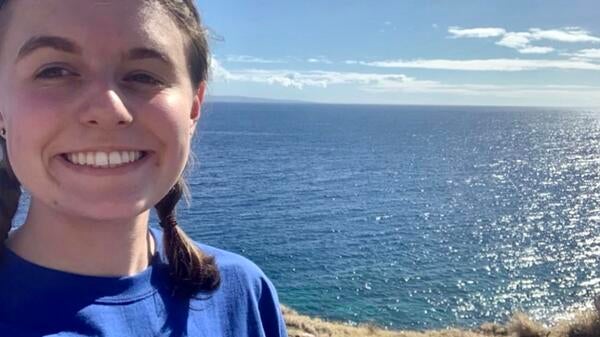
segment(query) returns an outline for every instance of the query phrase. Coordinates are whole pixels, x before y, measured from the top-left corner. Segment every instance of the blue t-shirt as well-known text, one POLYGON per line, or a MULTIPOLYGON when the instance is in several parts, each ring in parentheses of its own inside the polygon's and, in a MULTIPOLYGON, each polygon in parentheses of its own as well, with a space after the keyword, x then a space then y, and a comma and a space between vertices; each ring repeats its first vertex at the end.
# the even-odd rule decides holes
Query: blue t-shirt
POLYGON ((162 250, 162 230, 151 229, 158 250, 147 270, 130 277, 99 277, 79 275, 46 268, 27 261, 7 249, 3 250, 0 262, 0 336, 20 337, 47 336, 72 337, 76 336, 155 337, 205 336, 210 337, 228 336, 232 337, 259 336, 272 337, 287 336, 275 289, 270 281, 256 265, 244 257, 205 245, 198 244, 206 254, 214 256, 221 274, 221 285, 214 293, 202 294, 189 300, 183 300, 172 297, 166 259, 162 250))

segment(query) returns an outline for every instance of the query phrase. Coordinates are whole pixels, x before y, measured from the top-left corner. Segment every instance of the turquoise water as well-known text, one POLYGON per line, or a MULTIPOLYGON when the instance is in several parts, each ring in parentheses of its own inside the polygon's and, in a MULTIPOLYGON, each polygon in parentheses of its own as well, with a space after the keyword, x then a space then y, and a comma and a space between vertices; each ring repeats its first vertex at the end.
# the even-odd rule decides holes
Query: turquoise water
POLYGON ((301 312, 349 322, 369 321, 394 328, 431 328, 451 325, 470 326, 486 321, 503 321, 514 310, 523 310, 544 321, 552 321, 567 311, 587 305, 600 289, 599 261, 600 247, 600 111, 587 110, 473 107, 357 106, 298 104, 249 104, 215 103, 206 106, 194 147, 197 162, 188 177, 193 195, 192 205, 179 211, 183 225, 194 239, 243 254, 261 266, 277 286, 282 302, 301 312))

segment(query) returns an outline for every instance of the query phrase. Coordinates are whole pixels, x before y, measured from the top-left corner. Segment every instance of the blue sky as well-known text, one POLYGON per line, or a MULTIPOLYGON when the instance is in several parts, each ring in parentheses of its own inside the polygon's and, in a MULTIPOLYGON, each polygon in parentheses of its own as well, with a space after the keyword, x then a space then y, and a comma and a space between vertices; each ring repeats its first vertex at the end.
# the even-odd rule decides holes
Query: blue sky
POLYGON ((211 32, 212 70, 209 95, 228 95, 338 103, 395 104, 580 106, 600 106, 600 1, 526 1, 500 0, 494 1, 354 0, 197 0, 204 22, 211 32))

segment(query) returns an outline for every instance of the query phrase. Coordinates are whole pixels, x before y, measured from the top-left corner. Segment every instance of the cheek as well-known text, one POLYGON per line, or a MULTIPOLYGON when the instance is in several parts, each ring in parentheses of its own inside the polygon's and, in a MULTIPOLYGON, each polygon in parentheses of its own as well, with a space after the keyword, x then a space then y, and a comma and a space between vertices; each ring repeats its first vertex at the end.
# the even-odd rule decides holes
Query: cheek
POLYGON ((141 102, 138 106, 134 108, 138 121, 144 124, 145 128, 158 137, 161 143, 162 153, 157 159, 157 165, 174 172, 179 175, 183 169, 188 158, 191 140, 190 127, 192 125, 190 117, 191 103, 187 104, 185 103, 192 100, 181 95, 169 94, 164 94, 153 97, 150 101, 141 102))
POLYGON ((12 148, 17 151, 21 148, 29 148, 40 143, 42 139, 46 138, 55 131, 57 124, 64 122, 60 120, 60 111, 64 111, 57 102, 57 96, 34 94, 26 90, 14 91, 6 103, 6 124, 9 134, 9 141, 12 148))
POLYGON ((19 110, 20 111, 13 110, 14 113, 9 120, 7 127, 10 127, 8 142, 8 153, 13 170, 22 183, 28 185, 34 184, 38 185, 43 182, 38 180, 44 176, 45 156, 45 150, 48 143, 48 140, 52 138, 52 133, 55 128, 53 124, 57 120, 45 111, 19 110))
POLYGON ((151 101, 150 108, 144 118, 138 118, 146 123, 146 128, 152 130, 151 132, 159 138, 161 143, 161 153, 157 156, 155 164, 164 174, 165 183, 169 188, 174 185, 177 180, 182 175, 189 156, 191 137, 189 130, 190 122, 188 108, 185 104, 181 104, 182 100, 171 97, 163 99, 155 99, 151 101))
MULTIPOLYGON (((179 142, 186 145, 190 142, 190 129, 192 122, 190 116, 191 104, 186 104, 187 100, 179 95, 159 95, 149 101, 150 109, 148 113, 150 121, 157 127, 159 127, 168 139, 169 142, 179 142)), ((141 111, 138 113, 145 113, 141 111)))
POLYGON ((21 87, 11 91, 5 102, 7 114, 9 119, 14 121, 16 130, 29 130, 38 132, 40 128, 46 129, 51 126, 53 122, 57 121, 66 111, 69 111, 69 106, 74 104, 71 94, 64 91, 50 90, 33 90, 27 87, 21 87), (39 128, 31 129, 26 129, 31 126, 39 128))

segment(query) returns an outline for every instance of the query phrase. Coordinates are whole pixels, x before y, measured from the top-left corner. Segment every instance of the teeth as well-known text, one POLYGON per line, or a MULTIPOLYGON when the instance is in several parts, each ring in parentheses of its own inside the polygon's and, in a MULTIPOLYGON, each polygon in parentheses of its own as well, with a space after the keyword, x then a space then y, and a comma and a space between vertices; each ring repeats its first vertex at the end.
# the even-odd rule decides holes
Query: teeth
POLYGON ((90 152, 89 151, 86 155, 86 161, 81 165, 95 165, 95 162, 94 157, 95 159, 94 153, 90 152))
POLYGON ((86 160, 86 154, 84 153, 78 153, 77 156, 78 158, 77 163, 81 165, 85 164, 86 160))
POLYGON ((96 152, 95 155, 95 165, 98 166, 108 166, 108 157, 107 153, 101 152, 96 152))
POLYGON ((65 156, 73 164, 105 168, 108 167, 113 167, 120 166, 139 160, 142 155, 141 151, 114 151, 110 152, 86 152, 70 153, 65 156))
POLYGON ((108 159, 110 168, 121 164, 121 156, 119 152, 110 152, 108 159))

